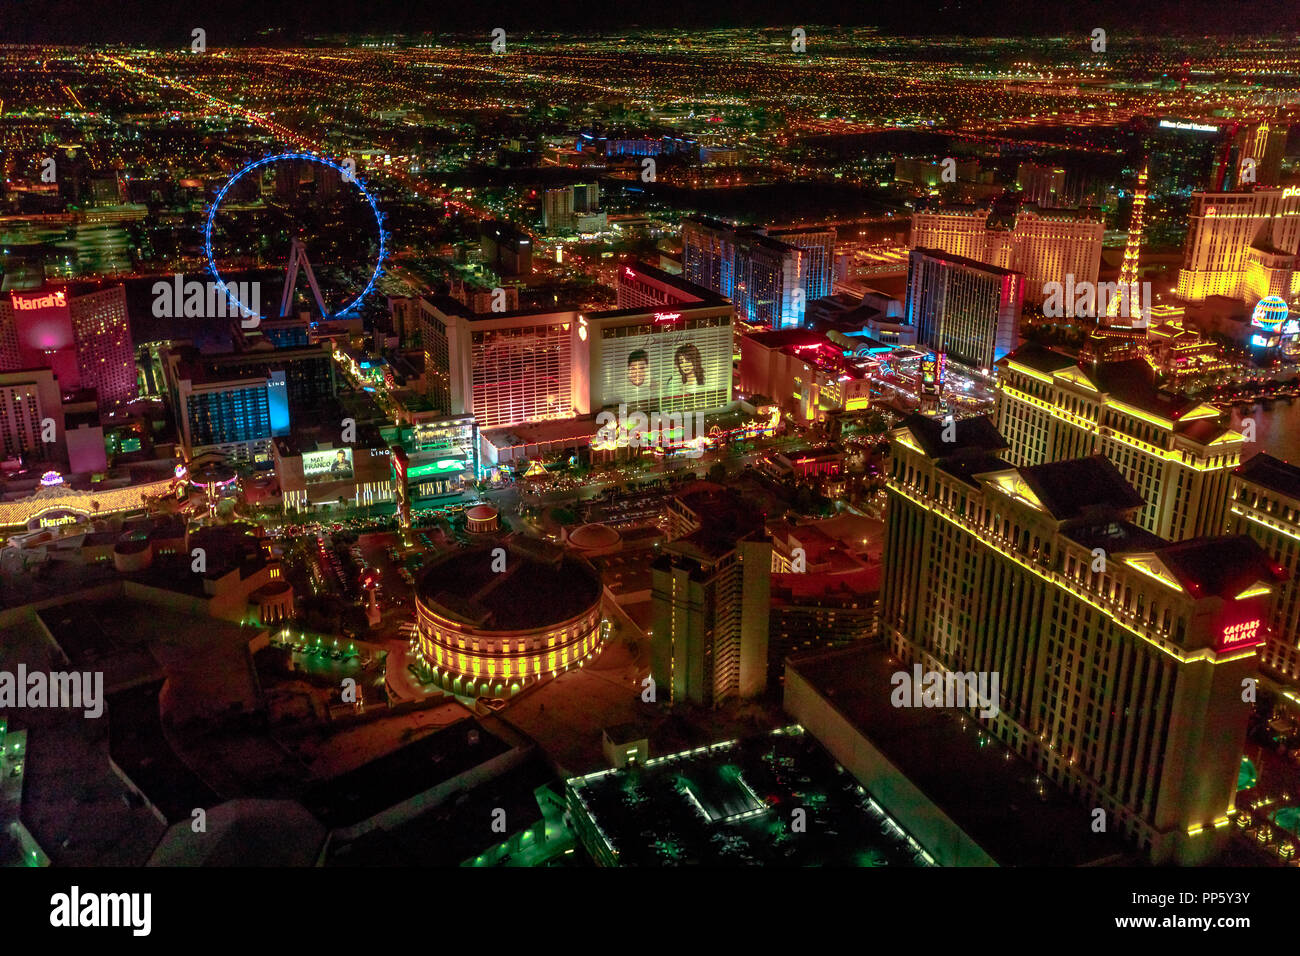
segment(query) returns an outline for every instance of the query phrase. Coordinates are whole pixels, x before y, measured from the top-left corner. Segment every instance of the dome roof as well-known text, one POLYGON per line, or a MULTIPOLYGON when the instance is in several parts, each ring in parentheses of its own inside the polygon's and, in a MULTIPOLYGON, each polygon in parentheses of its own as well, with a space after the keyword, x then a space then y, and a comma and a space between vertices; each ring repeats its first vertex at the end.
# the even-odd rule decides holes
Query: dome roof
POLYGON ((573 547, 585 550, 600 550, 616 546, 621 541, 622 537, 618 531, 604 524, 598 523, 592 523, 581 526, 570 533, 568 540, 573 547))
POLYGON ((479 521, 490 520, 497 517, 498 513, 496 509, 487 504, 479 504, 469 509, 465 512, 467 519, 479 521))
POLYGON ((417 603, 440 616, 486 631, 537 629, 566 621, 598 605, 601 597, 601 577, 583 560, 558 548, 538 543, 510 541, 507 545, 506 573, 498 573, 492 549, 485 547, 449 553, 427 566, 416 588, 417 603))

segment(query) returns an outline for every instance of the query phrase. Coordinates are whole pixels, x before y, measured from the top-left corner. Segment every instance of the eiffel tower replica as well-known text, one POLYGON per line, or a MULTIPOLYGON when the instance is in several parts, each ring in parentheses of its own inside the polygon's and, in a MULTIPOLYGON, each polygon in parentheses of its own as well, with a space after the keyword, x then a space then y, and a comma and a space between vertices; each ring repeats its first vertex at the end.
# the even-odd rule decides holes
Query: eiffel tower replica
MULTIPOLYGON (((1097 326, 1088 336, 1081 359, 1092 364, 1146 358, 1149 313, 1144 312, 1138 270, 1139 254, 1142 242, 1145 208, 1148 192, 1149 161, 1143 167, 1137 179, 1126 244, 1117 287, 1106 303, 1104 316, 1099 316, 1097 326)), ((1097 308, 1101 310, 1102 302, 1097 301, 1097 308)), ((1098 300, 1102 296, 1098 288, 1098 300)))

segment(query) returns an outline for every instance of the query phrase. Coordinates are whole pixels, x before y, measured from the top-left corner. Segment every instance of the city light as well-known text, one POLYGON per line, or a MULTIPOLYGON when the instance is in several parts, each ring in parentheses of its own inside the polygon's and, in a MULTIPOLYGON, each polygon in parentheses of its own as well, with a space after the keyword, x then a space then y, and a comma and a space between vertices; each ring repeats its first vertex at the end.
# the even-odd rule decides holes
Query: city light
MULTIPOLYGON (((839 12, 653 8, 614 4, 496 19, 472 5, 221 4, 156 16, 91 0, 53 15, 36 1, 6 9, 0 79, 0 865, 48 868, 52 913, 10 907, 11 927, 142 922, 146 897, 75 875, 76 868, 140 866, 142 894, 173 866, 268 866, 182 914, 190 937, 242 916, 240 901, 300 901, 297 872, 318 871, 307 899, 365 908, 353 873, 373 865, 558 869, 693 867, 711 880, 696 909, 766 934, 810 908, 778 878, 755 907, 718 894, 714 871, 886 868, 864 896, 902 927, 980 926, 965 895, 939 897, 934 867, 978 867, 1014 938, 1267 920, 1276 870, 1300 865, 1300 53, 1275 1, 1051 11, 1033 4, 858 4, 839 12), (1176 869, 1178 888, 1167 894, 1146 876, 1176 869), (1045 868, 1079 870, 1066 895, 1045 868)), ((354 945, 367 921, 262 920, 275 943, 354 945)), ((614 904, 605 892, 590 936, 688 924, 614 904)), ((453 915, 477 918, 521 896, 460 892, 453 915)), ((862 937, 863 908, 819 902, 816 913, 862 937)), ((429 927, 399 917, 369 928, 400 946, 429 927)), ((162 894, 150 911, 162 938, 179 912, 162 894)))

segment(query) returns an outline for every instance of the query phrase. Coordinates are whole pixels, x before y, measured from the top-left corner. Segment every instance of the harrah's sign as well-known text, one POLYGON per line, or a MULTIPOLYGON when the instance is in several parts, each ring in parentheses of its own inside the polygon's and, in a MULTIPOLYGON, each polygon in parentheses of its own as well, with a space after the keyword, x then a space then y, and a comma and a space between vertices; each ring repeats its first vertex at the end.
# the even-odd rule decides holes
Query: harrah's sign
POLYGON ((29 311, 57 307, 65 307, 67 304, 65 292, 60 290, 48 295, 31 298, 22 298, 15 293, 11 293, 11 301, 14 308, 23 311, 29 311))

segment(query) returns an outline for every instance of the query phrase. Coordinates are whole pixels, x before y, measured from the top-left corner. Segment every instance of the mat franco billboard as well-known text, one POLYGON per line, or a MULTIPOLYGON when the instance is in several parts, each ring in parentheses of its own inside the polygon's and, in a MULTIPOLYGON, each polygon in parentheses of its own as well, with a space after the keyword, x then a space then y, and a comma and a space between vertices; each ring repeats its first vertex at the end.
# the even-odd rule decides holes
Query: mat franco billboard
POLYGON ((330 449, 304 453, 302 457, 304 477, 308 483, 331 481, 351 480, 354 476, 351 447, 342 449, 330 449))

